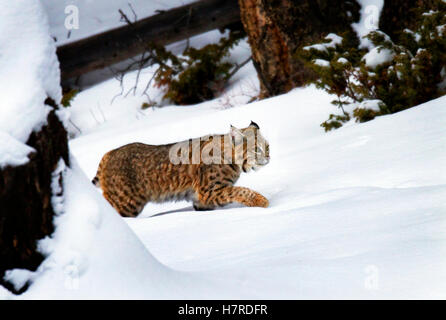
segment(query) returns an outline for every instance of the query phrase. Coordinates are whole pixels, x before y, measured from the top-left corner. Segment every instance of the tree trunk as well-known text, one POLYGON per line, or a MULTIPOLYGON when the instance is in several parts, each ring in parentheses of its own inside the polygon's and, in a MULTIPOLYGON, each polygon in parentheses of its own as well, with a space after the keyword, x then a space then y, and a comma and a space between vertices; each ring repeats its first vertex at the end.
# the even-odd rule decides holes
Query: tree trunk
POLYGON ((416 22, 417 16, 416 10, 420 9, 424 11, 428 11, 432 8, 435 1, 431 0, 386 0, 381 14, 379 26, 381 30, 387 34, 393 39, 395 40, 398 34, 406 28, 413 29, 416 22))
MULTIPOLYGON (((35 270, 43 260, 42 255, 36 251, 36 242, 53 232, 53 222, 54 212, 51 201, 53 195, 51 185, 53 179, 52 174, 61 158, 69 165, 67 137, 66 130, 55 113, 56 104, 49 97, 44 103, 55 108, 48 114, 47 123, 39 132, 33 132, 26 143, 37 151, 29 156, 29 162, 23 165, 15 167, 8 166, 0 170, 0 284, 15 292, 14 288, 3 280, 3 275, 6 270, 17 268, 23 268, 31 270, 35 270)), ((62 182, 61 176, 58 183, 62 182)))
POLYGON ((287 0, 239 0, 242 21, 249 38, 249 42, 252 50, 254 64, 257 70, 261 86, 261 98, 268 97, 288 92, 293 88, 304 84, 315 77, 295 55, 297 49, 305 45, 319 41, 330 32, 341 33, 351 28, 351 24, 359 20, 359 11, 360 7, 355 1, 337 0, 303 0, 299 1, 287 0))

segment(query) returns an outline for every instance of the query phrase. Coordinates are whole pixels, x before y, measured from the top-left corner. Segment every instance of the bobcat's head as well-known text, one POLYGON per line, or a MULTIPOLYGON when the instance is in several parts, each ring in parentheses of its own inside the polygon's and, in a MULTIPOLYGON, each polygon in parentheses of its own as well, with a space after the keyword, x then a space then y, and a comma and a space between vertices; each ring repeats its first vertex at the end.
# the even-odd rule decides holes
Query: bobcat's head
POLYGON ((251 123, 248 127, 241 129, 231 126, 230 134, 233 141, 236 158, 241 160, 240 165, 244 172, 248 172, 252 169, 257 170, 269 163, 270 159, 269 148, 269 142, 261 135, 259 126, 255 123, 251 121, 251 123))

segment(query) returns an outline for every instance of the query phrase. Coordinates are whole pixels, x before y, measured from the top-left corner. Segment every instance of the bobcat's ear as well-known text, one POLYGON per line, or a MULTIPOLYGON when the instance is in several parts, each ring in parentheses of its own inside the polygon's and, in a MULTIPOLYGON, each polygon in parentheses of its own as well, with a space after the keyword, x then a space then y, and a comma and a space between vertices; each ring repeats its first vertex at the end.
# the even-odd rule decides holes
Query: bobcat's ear
POLYGON ((232 138, 233 138, 236 143, 242 140, 244 135, 243 134, 241 130, 231 125, 230 128, 230 134, 232 138))
POLYGON ((251 127, 253 127, 257 129, 260 129, 258 124, 254 123, 256 122, 251 121, 250 126, 251 127))

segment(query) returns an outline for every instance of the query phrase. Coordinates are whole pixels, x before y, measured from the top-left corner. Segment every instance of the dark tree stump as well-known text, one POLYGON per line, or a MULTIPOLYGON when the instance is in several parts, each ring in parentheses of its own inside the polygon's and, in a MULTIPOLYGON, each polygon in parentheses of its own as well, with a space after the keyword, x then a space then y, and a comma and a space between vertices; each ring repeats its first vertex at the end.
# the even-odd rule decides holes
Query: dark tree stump
MULTIPOLYGON (((32 133, 26 143, 37 151, 29 156, 30 161, 23 165, 15 167, 8 166, 0 171, 0 283, 15 293, 14 288, 3 280, 4 272, 9 269, 22 268, 35 271, 43 259, 42 255, 36 251, 36 242, 53 232, 53 223, 54 211, 51 203, 52 193, 51 185, 52 181, 52 174, 61 158, 69 165, 67 135, 66 131, 53 109, 48 116, 46 125, 38 132, 32 133)), ((50 99, 46 99, 46 104, 56 108, 56 104, 50 99)))

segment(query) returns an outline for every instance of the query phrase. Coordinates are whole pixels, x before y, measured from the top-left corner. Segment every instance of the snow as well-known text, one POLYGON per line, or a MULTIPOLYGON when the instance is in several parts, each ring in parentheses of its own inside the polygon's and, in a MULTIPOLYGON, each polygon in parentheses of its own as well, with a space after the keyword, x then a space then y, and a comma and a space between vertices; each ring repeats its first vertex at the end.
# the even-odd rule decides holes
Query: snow
POLYGON ((224 132, 231 121, 243 126, 253 117, 270 140, 273 156, 271 164, 257 173, 243 176, 239 184, 249 186, 267 195, 271 202, 270 209, 243 208, 236 206, 205 213, 194 212, 188 203, 148 205, 140 218, 124 220, 153 255, 146 250, 75 165, 67 180, 66 213, 58 218, 53 253, 35 278, 35 282, 22 298, 189 298, 193 297, 270 298, 438 298, 444 296, 445 271, 445 217, 446 176, 440 169, 446 159, 443 99, 391 116, 381 117, 372 122, 339 130, 327 135, 317 126, 331 110, 330 97, 313 88, 295 90, 286 95, 237 108, 202 110, 189 109, 190 116, 185 118, 172 107, 164 113, 153 113, 151 117, 175 119, 158 125, 126 126, 127 134, 114 134, 109 127, 71 141, 71 149, 91 178, 103 152, 113 147, 135 140, 151 143, 160 143, 217 131, 224 132), (366 286, 370 270, 378 272, 378 286, 366 286), (197 278, 183 284, 189 276, 197 278), (197 294, 196 286, 200 286, 202 295, 197 294), (160 265, 155 258, 174 271, 160 265), (172 283, 181 283, 177 289, 172 283))
POLYGON ((365 62, 366 66, 372 69, 376 69, 379 66, 386 63, 390 62, 394 58, 395 54, 392 50, 385 48, 380 47, 376 47, 372 49, 362 58, 365 62))
POLYGON ((366 100, 360 103, 359 108, 370 109, 377 112, 381 111, 380 106, 380 105, 384 104, 383 101, 382 101, 378 99, 373 99, 375 100, 366 100))
POLYGON ((330 42, 324 43, 316 44, 309 46, 304 47, 303 49, 305 50, 309 50, 313 49, 319 51, 327 51, 329 47, 330 48, 334 48, 338 45, 342 45, 343 38, 333 33, 329 33, 325 38, 326 40, 330 40, 330 42))
POLYGON ((43 9, 38 1, 13 1, 1 0, 2 16, 0 20, 0 85, 3 93, 0 97, 1 112, 0 123, 0 166, 26 164, 26 156, 32 150, 24 144, 32 132, 39 129, 46 121, 49 108, 44 105, 45 100, 48 96, 59 102, 61 95, 59 83, 60 75, 58 62, 55 53, 55 47, 53 41, 49 35, 48 23, 43 9))
POLYGON ((52 36, 57 40, 57 45, 61 45, 75 41, 121 26, 126 25, 126 21, 121 21, 121 16, 118 10, 122 10, 132 22, 135 18, 132 9, 136 12, 138 20, 157 14, 156 10, 167 10, 176 7, 186 5, 196 0, 165 0, 161 1, 157 0, 148 1, 144 0, 115 0, 111 1, 107 0, 56 0, 41 0, 48 14, 52 36), (70 18, 73 17, 73 13, 72 6, 75 6, 78 19, 74 17, 79 23, 78 28, 67 23, 68 29, 65 21, 72 22, 70 18))
MULTIPOLYGON (((137 95, 112 99, 120 90, 117 80, 107 81, 78 94, 70 107, 71 121, 82 130, 70 143, 70 168, 61 161, 53 174, 53 202, 57 213, 54 234, 38 242, 38 248, 47 257, 37 271, 11 270, 5 275, 17 288, 29 281, 33 284, 24 294, 16 297, 0 286, 0 299, 241 299, 325 299, 385 299, 444 298, 446 291, 446 172, 443 167, 446 160, 446 96, 393 115, 382 116, 363 124, 352 123, 327 134, 318 126, 335 110, 330 102, 335 98, 312 86, 296 89, 284 95, 248 104, 248 100, 257 94, 259 86, 254 67, 251 62, 241 69, 221 98, 189 107, 167 106, 140 111, 142 87, 137 87, 137 95), (188 202, 148 204, 137 219, 125 219, 120 217, 90 182, 104 153, 113 148, 135 141, 153 144, 161 144, 209 134, 228 132, 230 124, 240 127, 247 126, 253 119, 271 145, 271 162, 260 171, 242 175, 237 185, 249 187, 265 195, 270 201, 270 208, 250 208, 234 205, 208 212, 195 212, 188 202), (60 175, 64 177, 63 196, 58 182, 60 175)), ((1 141, 9 141, 2 148, 13 151, 15 161, 26 156, 30 150, 12 145, 23 142, 18 134, 1 126, 1 141)), ((1 0, 6 4, 34 12, 26 20, 41 13, 40 7, 31 0, 24 6, 1 0)), ((246 41, 234 50, 234 59, 241 61, 246 52, 246 41)), ((28 91, 22 95, 42 104, 44 97, 36 93, 29 98, 28 91)), ((22 99, 12 91, 7 97, 14 103, 22 99)), ((11 68, 1 63, 0 79, 11 68)), ((33 59, 26 51, 16 55, 33 59)), ((35 83, 40 89, 42 79, 36 76, 35 83)), ((153 69, 147 68, 143 75, 149 77, 153 69)), ((162 93, 151 88, 151 97, 162 93)), ((128 75, 130 85, 136 74, 128 75)), ((41 36, 40 41, 47 44, 47 37, 41 36)), ((34 33, 42 29, 36 23, 34 33)))
POLYGON ((316 59, 312 61, 314 62, 313 63, 318 66, 323 67, 328 67, 330 66, 330 62, 326 60, 322 59, 316 59))
POLYGON ((379 25, 379 21, 380 15, 384 5, 384 0, 358 0, 358 2, 361 6, 360 16, 360 21, 351 25, 357 34, 360 40, 360 48, 365 48, 372 49, 373 45, 370 40, 364 37, 372 31, 378 30, 379 25))
POLYGON ((333 33, 329 33, 325 38, 332 41, 328 44, 332 47, 342 44, 343 38, 333 33))
POLYGON ((11 299, 11 293, 3 287, 1 285, 0 288, 0 300, 7 300, 11 299))
MULTIPOLYGON (((92 185, 72 159, 72 168, 65 171, 64 196, 64 213, 59 214, 54 221, 56 228, 55 233, 39 242, 39 250, 47 256, 45 260, 36 272, 29 275, 33 283, 29 290, 19 298, 32 299, 94 298, 100 296, 106 298, 131 298, 137 291, 140 297, 154 298, 157 291, 162 298, 164 290, 160 285, 161 280, 167 281, 166 276, 168 270, 162 267, 145 249, 133 234, 98 193, 94 190, 92 185), (144 292, 141 288, 151 288, 144 292)), ((19 281, 21 275, 19 269, 19 281)))
POLYGON ((415 33, 415 32, 409 29, 404 29, 404 32, 407 33, 411 34, 414 38, 416 42, 419 42, 421 39, 421 35, 419 33, 415 33))
MULTIPOLYGON (((70 147, 88 177, 93 177, 100 159, 106 151, 126 143, 137 141, 154 144, 166 143, 215 132, 228 132, 230 123, 239 126, 247 125, 251 119, 257 122, 271 144, 272 162, 261 171, 242 176, 238 184, 255 189, 268 197, 271 205, 269 209, 247 208, 235 205, 210 212, 194 212, 190 203, 148 204, 138 219, 123 219, 158 261, 175 271, 214 281, 203 289, 207 297, 256 298, 358 298, 362 299, 401 298, 444 298, 446 274, 446 238, 444 234, 446 205, 446 172, 441 168, 446 159, 445 97, 394 115, 380 117, 369 123, 352 125, 327 134, 318 126, 332 111, 331 96, 311 86, 294 90, 288 94, 239 107, 222 109, 218 100, 191 107, 169 107, 158 110, 130 124, 97 128, 71 141, 70 147)), ((132 297, 138 296, 141 284, 132 289, 132 297)), ((193 296, 194 289, 185 295, 193 296)))
POLYGON ((0 168, 2 169, 8 166, 16 166, 26 164, 29 160, 28 155, 35 150, 34 149, 18 141, 5 132, 0 131, 0 168))
POLYGON ((430 16, 438 13, 438 11, 435 11, 431 10, 422 14, 424 16, 430 16))
POLYGON ((5 278, 19 288, 29 281, 33 284, 23 295, 14 296, 0 287, 0 298, 9 299, 153 299, 184 299, 188 298, 203 299, 208 297, 209 291, 213 290, 212 296, 218 298, 228 298, 232 292, 224 282, 197 274, 174 271, 158 262, 145 247, 124 221, 95 189, 79 167, 75 159, 71 157, 71 168, 64 169, 64 212, 60 212, 54 221, 56 229, 53 235, 39 241, 38 250, 47 256, 36 272, 19 269, 8 271, 5 278))

